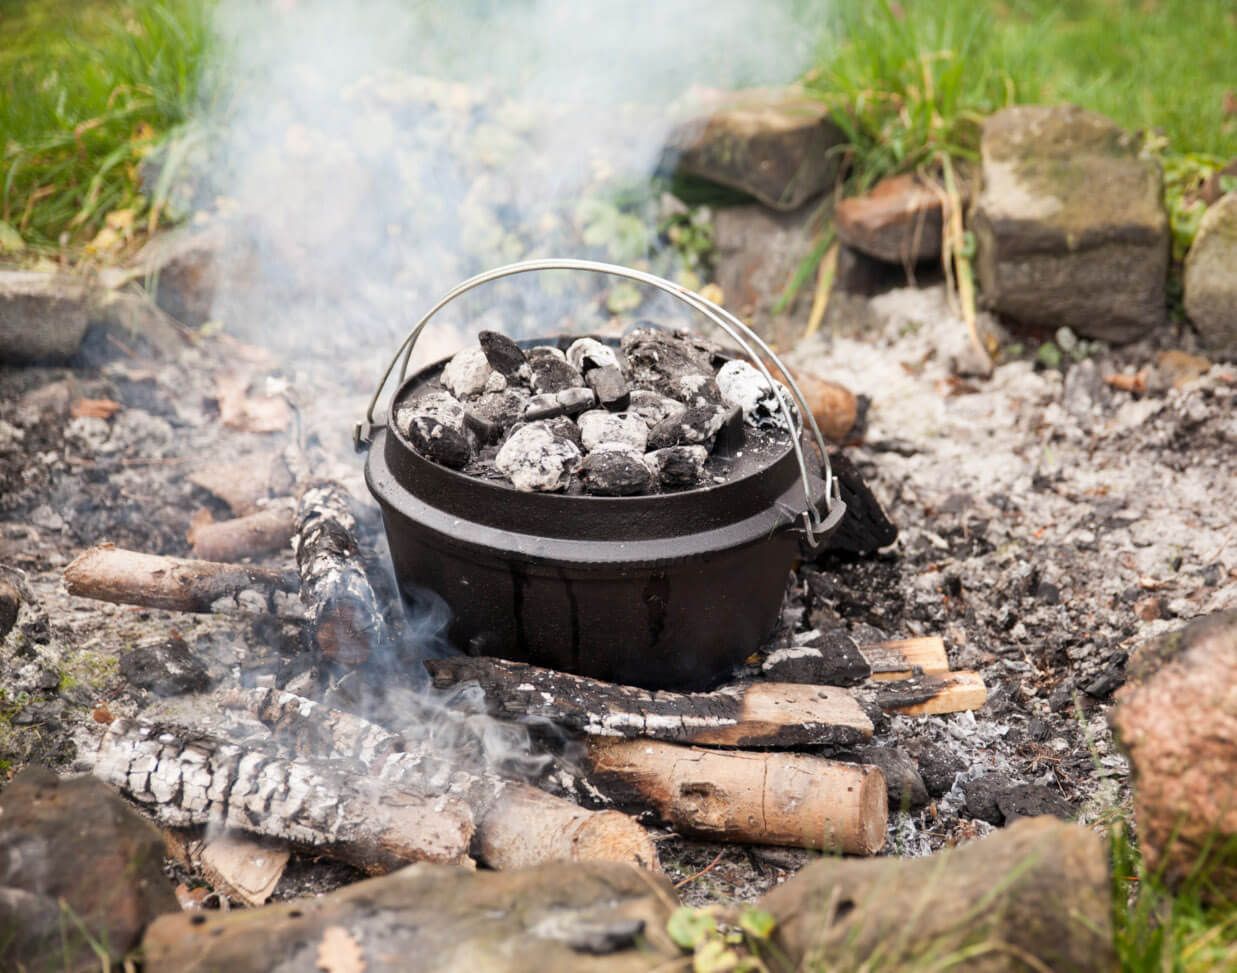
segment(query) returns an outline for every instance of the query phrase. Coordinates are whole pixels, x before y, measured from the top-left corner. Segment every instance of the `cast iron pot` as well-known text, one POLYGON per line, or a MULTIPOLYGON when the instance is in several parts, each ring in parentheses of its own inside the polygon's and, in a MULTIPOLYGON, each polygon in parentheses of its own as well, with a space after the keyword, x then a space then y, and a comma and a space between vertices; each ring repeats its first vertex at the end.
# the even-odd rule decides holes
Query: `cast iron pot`
POLYGON ((778 621, 789 570, 803 548, 816 549, 838 525, 844 511, 818 429, 788 373, 759 338, 728 312, 671 282, 627 268, 580 260, 539 260, 499 268, 461 283, 424 316, 397 352, 357 431, 358 445, 367 444, 366 480, 381 507, 396 575, 405 601, 416 602, 419 588, 440 594, 453 613, 449 634, 454 645, 472 655, 493 655, 610 681, 654 689, 702 690, 718 683, 772 633, 778 621), (445 360, 406 375, 413 345, 429 319, 459 294, 499 277, 548 269, 588 270, 626 277, 671 293, 727 332, 771 382, 773 377, 752 349, 752 342, 775 362, 798 401, 798 414, 809 417, 819 453, 814 464, 798 418, 783 405, 796 432, 785 448, 721 484, 677 493, 618 498, 520 492, 505 484, 484 481, 438 465, 419 455, 396 429, 373 421, 375 405, 399 362, 399 380, 390 408, 441 372, 445 360))

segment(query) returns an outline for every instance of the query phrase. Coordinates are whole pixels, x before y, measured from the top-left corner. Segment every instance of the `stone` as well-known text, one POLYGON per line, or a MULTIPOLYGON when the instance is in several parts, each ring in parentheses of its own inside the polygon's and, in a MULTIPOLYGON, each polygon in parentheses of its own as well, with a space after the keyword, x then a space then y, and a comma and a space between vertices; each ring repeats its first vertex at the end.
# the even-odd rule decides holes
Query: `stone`
POLYGON ((754 89, 726 94, 705 107, 705 111, 678 125, 669 138, 669 150, 677 155, 678 171, 750 194, 765 205, 779 211, 792 211, 833 186, 838 170, 838 153, 830 151, 844 142, 844 134, 831 120, 828 104, 796 87, 754 89))
POLYGON ((65 362, 77 353, 89 325, 93 299, 89 288, 79 280, 65 276, 32 271, 0 271, 0 363, 65 362))
POLYGON ((1186 257, 1184 279, 1184 303, 1187 316, 1197 329, 1204 344, 1220 358, 1237 358, 1237 192, 1230 192, 1208 208, 1204 215, 1194 242, 1186 257))
POLYGON ((646 454, 645 461, 655 473, 661 489, 671 491, 695 488, 702 484, 705 474, 705 464, 708 458, 708 450, 698 445, 669 447, 646 454))
POLYGON ((829 970, 900 970, 941 968, 943 958, 967 955, 957 968, 973 973, 1022 973, 1028 969, 1107 973, 1116 968, 1111 915, 1112 905, 1106 848, 1103 839, 1086 827, 1036 817, 969 843, 922 858, 882 858, 863 860, 823 857, 765 895, 759 904, 778 920, 770 951, 786 957, 785 969, 814 968, 820 957, 828 957, 829 970))
POLYGON ((862 253, 887 263, 909 265, 924 261, 941 259, 944 189, 930 184, 920 175, 908 173, 883 179, 865 194, 840 200, 834 210, 834 224, 839 242, 862 253))
POLYGON ((1103 116, 1070 106, 1019 106, 1000 111, 985 121, 981 144, 982 188, 971 219, 977 242, 976 271, 984 303, 995 312, 1020 325, 1052 331, 1067 327, 1080 336, 1115 343, 1133 341, 1166 322, 1166 286, 1170 247, 1169 223, 1162 199, 1162 178, 1158 162, 1140 155, 1137 139, 1103 116))
POLYGON ((522 349, 511 339, 495 331, 481 331, 478 336, 479 344, 491 368, 509 379, 514 379, 527 364, 527 358, 522 349))
POLYGON ((96 949, 101 949, 116 967, 137 945, 146 926, 158 915, 181 911, 162 869, 164 843, 158 830, 134 811, 119 795, 90 775, 62 779, 40 767, 29 767, 14 778, 0 794, 0 930, 19 933, 16 938, 0 934, 0 970, 98 971, 101 964, 96 949))
POLYGON ((495 374, 489 363, 483 350, 478 347, 470 347, 462 350, 452 357, 443 370, 441 377, 442 384, 458 398, 476 396, 488 391, 502 391, 489 388, 490 379, 495 374))
POLYGON ((577 420, 584 449, 590 452, 603 444, 615 443, 623 445, 640 453, 644 453, 650 434, 648 427, 640 417, 631 413, 614 413, 602 410, 596 410, 582 414, 577 420))
POLYGON ((590 452, 580 465, 578 472, 586 492, 601 496, 632 496, 648 493, 653 484, 653 474, 640 453, 630 448, 602 448, 590 452))
MULTIPOLYGON (((196 328, 210 320, 217 287, 222 278, 221 265, 228 242, 222 225, 207 228, 193 227, 180 228, 160 233, 142 248, 135 262, 143 278, 154 282, 153 297, 157 306, 182 324, 196 328)), ((244 261, 231 261, 228 268, 230 274, 244 267, 244 261)))
POLYGON ((138 645, 121 655, 119 661, 120 674, 131 684, 150 691, 159 696, 172 696, 207 691, 211 682, 207 669, 191 651, 184 639, 176 634, 166 639, 138 645))
POLYGON ((572 388, 585 386, 583 377, 578 370, 569 363, 563 353, 555 348, 543 346, 531 349, 527 355, 531 376, 530 383, 535 394, 556 393, 572 388))
POLYGON ((1181 628, 1160 635, 1138 646, 1127 664, 1127 684, 1117 692, 1109 720, 1131 762, 1134 808, 1140 843, 1148 868, 1174 883, 1182 882, 1207 855, 1210 884, 1231 901, 1237 895, 1237 748, 1232 741, 1237 740, 1237 609, 1204 616, 1181 628))
POLYGON ((581 451, 572 441, 557 434, 547 420, 524 425, 513 432, 500 449, 495 459, 496 468, 511 480, 516 489, 527 491, 552 492, 565 487, 581 458, 581 451))
POLYGON ((770 341, 782 347, 791 347, 801 336, 813 289, 810 285, 802 287, 784 314, 775 315, 772 310, 795 271, 812 252, 816 218, 811 211, 786 214, 772 212, 759 204, 720 208, 714 217, 715 279, 725 295, 725 305, 770 341))
POLYGON ((666 923, 678 900, 666 879, 624 864, 560 862, 530 869, 490 872, 421 864, 321 895, 249 910, 187 913, 158 920, 143 939, 144 973, 179 973, 190 968, 205 973, 265 973, 269 970, 312 970, 321 968, 319 949, 333 929, 346 933, 355 960, 350 969, 372 973, 468 971, 472 973, 623 973, 674 967, 682 955, 666 935, 666 923))

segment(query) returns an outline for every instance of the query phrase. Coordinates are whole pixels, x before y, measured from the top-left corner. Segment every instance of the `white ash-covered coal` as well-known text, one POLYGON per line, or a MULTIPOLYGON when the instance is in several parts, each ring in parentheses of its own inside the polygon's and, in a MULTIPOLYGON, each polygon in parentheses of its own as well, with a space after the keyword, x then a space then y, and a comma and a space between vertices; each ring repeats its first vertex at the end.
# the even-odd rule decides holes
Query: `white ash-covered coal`
POLYGON ((771 455, 790 443, 791 423, 798 421, 788 390, 777 382, 775 387, 750 363, 730 357, 719 345, 691 332, 667 330, 646 321, 625 333, 617 347, 592 337, 525 348, 497 332, 481 331, 477 346, 458 351, 435 378, 416 387, 394 406, 394 425, 418 453, 437 464, 521 490, 604 496, 632 496, 696 488, 726 481, 755 456, 771 455))

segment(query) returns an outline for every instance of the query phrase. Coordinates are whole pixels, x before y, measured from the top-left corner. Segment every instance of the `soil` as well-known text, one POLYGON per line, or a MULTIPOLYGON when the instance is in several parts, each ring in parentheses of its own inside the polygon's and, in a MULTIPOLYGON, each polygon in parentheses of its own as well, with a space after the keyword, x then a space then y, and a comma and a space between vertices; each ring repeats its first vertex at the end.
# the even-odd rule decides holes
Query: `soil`
MULTIPOLYGON (((1181 360, 1148 342, 1047 369, 1027 356, 1010 356, 986 379, 959 377, 947 352, 964 332, 939 288, 894 291, 872 300, 863 333, 816 336, 794 349, 793 363, 845 384, 872 400, 861 439, 847 449, 902 532, 893 548, 869 559, 827 555, 801 567, 788 585, 786 628, 843 628, 860 639, 940 634, 953 667, 978 669, 989 687, 990 701, 975 714, 891 719, 875 740, 914 756, 930 797, 926 808, 891 814, 889 853, 920 855, 985 833, 1018 815, 1044 810, 1098 823, 1128 804, 1128 767, 1113 743, 1104 715, 1136 644, 1199 614, 1237 606, 1231 511, 1237 507, 1237 415, 1233 367, 1196 362, 1198 376, 1182 382, 1181 360)), ((308 677, 341 700, 351 691, 343 675, 308 658, 298 631, 266 619, 172 614, 70 598, 61 584, 62 569, 82 548, 106 541, 143 551, 186 555, 189 521, 200 507, 228 517, 225 507, 185 478, 197 466, 262 449, 281 449, 295 429, 330 453, 330 471, 368 500, 348 439, 382 364, 362 356, 343 366, 329 356, 285 360, 218 336, 204 339, 175 361, 153 362, 95 345, 72 368, 0 368, 0 570, 24 595, 16 626, 0 643, 0 764, 6 777, 29 761, 82 771, 104 722, 137 713, 215 711, 209 696, 160 697, 124 678, 122 659, 136 648, 181 640, 204 665, 211 686, 277 684, 308 677), (240 370, 252 380, 251 395, 286 395, 297 407, 286 432, 256 433, 223 425, 216 377, 240 370), (121 406, 108 418, 73 417, 81 399, 112 399, 121 406)), ((752 899, 808 862, 810 851, 691 843, 664 833, 658 840, 665 868, 689 904, 752 899)), ((300 858, 276 895, 281 898, 334 887, 352 877, 339 867, 300 858)), ((381 552, 379 527, 369 523, 364 538, 381 552)), ((1161 342, 1188 349, 1188 339, 1166 334, 1161 342)), ((502 738, 518 752, 527 745, 519 734, 502 738)), ((267 559, 271 565, 291 565, 289 552, 267 559)))

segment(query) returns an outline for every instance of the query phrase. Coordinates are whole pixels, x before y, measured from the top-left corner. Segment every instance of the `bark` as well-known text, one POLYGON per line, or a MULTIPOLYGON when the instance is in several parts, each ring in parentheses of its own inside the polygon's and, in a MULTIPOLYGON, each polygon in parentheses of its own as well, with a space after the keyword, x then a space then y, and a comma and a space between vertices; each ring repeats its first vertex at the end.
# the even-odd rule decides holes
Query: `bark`
POLYGON ((979 709, 988 700, 986 687, 979 673, 964 670, 936 675, 922 675, 894 681, 875 681, 868 684, 867 694, 883 711, 908 716, 939 715, 979 709))
POLYGON ((347 491, 337 483, 319 480, 301 491, 296 510, 293 541, 301 583, 301 598, 306 608, 312 632, 319 649, 328 658, 343 665, 354 666, 363 663, 387 638, 384 619, 376 597, 365 572, 356 536, 357 525, 347 491))
POLYGON ((279 742, 299 754, 333 755, 354 760, 369 773, 395 785, 409 787, 424 793, 447 795, 469 807, 477 826, 473 850, 480 861, 492 868, 522 867, 553 860, 625 862, 654 870, 659 868, 656 849, 645 830, 629 816, 613 811, 591 811, 539 789, 492 774, 478 774, 460 768, 450 755, 419 747, 369 721, 281 690, 236 690, 224 695, 224 704, 245 709, 274 731, 279 742))
POLYGON ((234 519, 211 522, 192 529, 189 537, 194 555, 205 560, 228 562, 287 548, 292 535, 294 511, 290 502, 276 502, 265 508, 234 519))
POLYGON ((448 796, 431 796, 369 777, 350 774, 322 761, 288 760, 260 750, 178 729, 116 720, 104 734, 93 772, 144 806, 165 826, 177 828, 213 824, 279 839, 343 860, 369 873, 382 873, 415 861, 467 864, 474 825, 468 807, 448 796))
POLYGON ((200 870, 212 889, 252 907, 264 905, 276 889, 289 861, 290 853, 284 844, 266 839, 259 840, 234 832, 205 837, 197 832, 166 828, 163 834, 168 856, 186 868, 200 870))
POLYGON ((884 775, 875 767, 841 763, 803 754, 703 750, 649 740, 591 740, 588 757, 590 782, 618 806, 649 808, 681 834, 706 839, 795 846, 855 854, 872 854, 884 847, 887 821, 887 799, 884 775))
POLYGON ((425 662, 439 688, 476 680, 484 691, 492 713, 504 719, 545 719, 567 728, 594 736, 659 739, 673 742, 728 746, 784 747, 821 744, 852 745, 872 736, 873 725, 855 698, 844 689, 797 684, 759 683, 736 684, 708 693, 689 694, 643 690, 520 663, 490 658, 456 657, 425 662))
POLYGON ((65 570, 64 577, 69 594, 105 601, 167 610, 201 613, 269 613, 289 618, 303 618, 303 611, 295 597, 299 581, 294 573, 251 566, 153 555, 102 545, 80 554, 65 570))
POLYGON ((1106 973, 1116 968, 1111 927, 1112 902, 1104 842, 1088 828, 1042 817, 1023 820, 980 840, 924 858, 891 857, 863 862, 824 858, 768 893, 759 904, 778 920, 772 947, 774 973, 820 968, 845 973, 956 968, 977 973, 1019 973, 1049 970, 1106 973))

